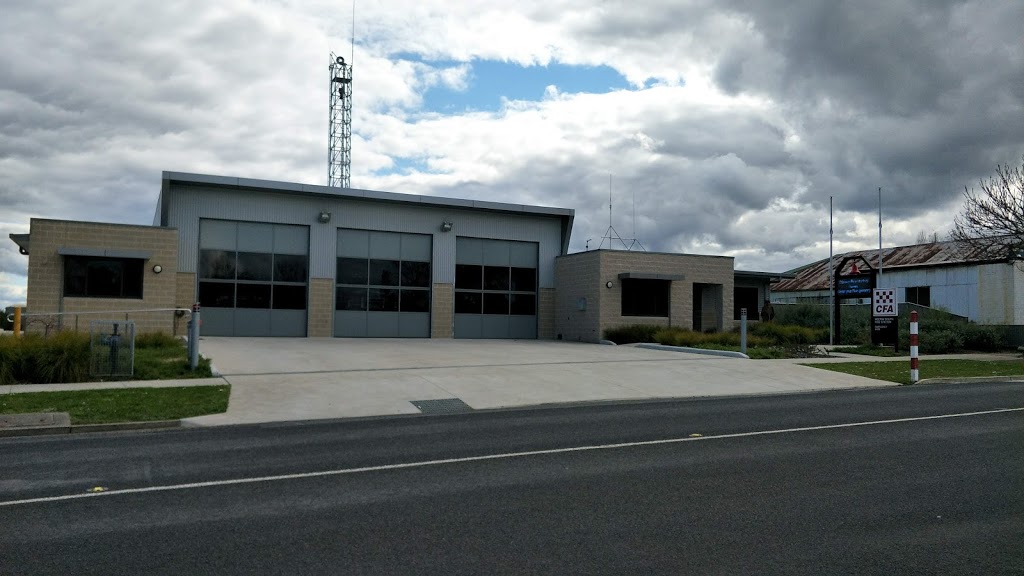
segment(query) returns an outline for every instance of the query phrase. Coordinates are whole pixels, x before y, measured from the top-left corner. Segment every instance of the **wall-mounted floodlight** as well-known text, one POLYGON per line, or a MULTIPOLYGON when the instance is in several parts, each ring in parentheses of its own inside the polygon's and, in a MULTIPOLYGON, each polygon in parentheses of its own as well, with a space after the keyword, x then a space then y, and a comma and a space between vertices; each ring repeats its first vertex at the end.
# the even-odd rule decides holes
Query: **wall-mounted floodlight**
POLYGON ((609 280, 605 284, 606 288, 611 289, 613 286, 613 282, 609 280))
POLYGON ((156 274, 160 274, 163 270, 161 265, 157 264, 152 267, 152 271, 156 274))
POLYGON ((331 218, 331 213, 326 211, 321 211, 319 214, 317 219, 319 223, 326 224, 330 222, 331 218))
POLYGON ((450 232, 453 228, 453 223, 449 221, 443 221, 440 228, 442 232, 450 232))

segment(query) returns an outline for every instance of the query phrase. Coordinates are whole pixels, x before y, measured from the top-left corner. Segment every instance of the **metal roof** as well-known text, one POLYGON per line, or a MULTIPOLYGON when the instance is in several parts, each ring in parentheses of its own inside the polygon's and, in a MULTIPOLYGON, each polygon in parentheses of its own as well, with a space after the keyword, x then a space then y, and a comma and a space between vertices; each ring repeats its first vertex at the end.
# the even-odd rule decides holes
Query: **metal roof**
POLYGON ((18 245, 20 253, 24 255, 28 255, 30 246, 30 234, 9 234, 10 239, 18 245))
POLYGON ((275 181, 177 172, 163 171, 162 176, 165 191, 168 183, 265 190, 269 192, 287 192, 307 195, 420 204, 430 206, 456 207, 528 214, 567 217, 571 218, 575 215, 573 209, 496 202, 378 191, 304 184, 275 181))
MULTIPOLYGON (((924 267, 947 266, 962 266, 1007 261, 1006 257, 994 257, 991 253, 965 246, 953 241, 945 241, 914 245, 883 248, 883 270, 924 267)), ((773 286, 773 292, 786 292, 810 290, 829 290, 829 259, 823 259, 790 271, 796 277, 778 283, 773 286)), ((877 271, 879 252, 876 248, 834 255, 833 261, 837 264, 845 257, 857 258, 845 265, 843 270, 836 273, 851 274, 855 262, 862 269, 864 260, 877 271)))

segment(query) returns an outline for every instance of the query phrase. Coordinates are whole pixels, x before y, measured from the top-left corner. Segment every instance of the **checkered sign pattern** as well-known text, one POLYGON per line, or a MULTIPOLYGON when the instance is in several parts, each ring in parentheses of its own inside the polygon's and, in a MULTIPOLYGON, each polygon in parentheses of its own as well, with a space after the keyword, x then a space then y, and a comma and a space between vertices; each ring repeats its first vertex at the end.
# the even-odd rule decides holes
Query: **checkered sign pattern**
POLYGON ((895 297, 895 289, 889 288, 887 289, 874 289, 872 293, 872 307, 874 316, 897 316, 897 303, 895 297))

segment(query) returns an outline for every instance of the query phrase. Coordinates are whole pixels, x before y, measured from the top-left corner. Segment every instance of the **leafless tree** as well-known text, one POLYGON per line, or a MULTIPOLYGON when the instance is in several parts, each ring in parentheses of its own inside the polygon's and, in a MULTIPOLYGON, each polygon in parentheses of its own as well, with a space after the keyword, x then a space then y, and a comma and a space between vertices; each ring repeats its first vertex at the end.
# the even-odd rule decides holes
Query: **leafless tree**
POLYGON ((1024 267, 1024 167, 1024 157, 1021 166, 997 165, 996 175, 980 181, 980 190, 964 189, 964 205, 960 214, 955 217, 951 236, 970 257, 1000 259, 1005 258, 1016 261, 1017 265, 1024 267))

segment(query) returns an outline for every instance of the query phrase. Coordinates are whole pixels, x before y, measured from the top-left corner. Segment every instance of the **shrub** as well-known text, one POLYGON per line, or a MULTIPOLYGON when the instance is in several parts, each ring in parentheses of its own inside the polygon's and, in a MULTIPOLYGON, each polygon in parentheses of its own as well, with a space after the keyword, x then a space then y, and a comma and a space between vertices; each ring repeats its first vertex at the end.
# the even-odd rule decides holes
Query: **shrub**
POLYGON ((81 333, 69 331, 62 331, 45 339, 37 370, 38 377, 45 383, 70 383, 87 381, 89 374, 89 356, 90 344, 88 336, 81 333))
POLYGON ((829 335, 827 326, 823 328, 812 328, 803 326, 774 323, 755 323, 748 326, 748 335, 760 336, 770 340, 779 345, 802 345, 827 343, 829 335))
POLYGON ((975 324, 965 324, 963 327, 964 347, 969 350, 976 351, 983 351, 987 352, 1000 350, 1006 347, 1002 334, 996 327, 990 326, 983 326, 975 324))
POLYGON ((655 325, 649 325, 636 324, 605 329, 604 338, 617 344, 640 343, 647 343, 655 341, 654 335, 663 328, 655 325))
POLYGON ((828 328, 830 324, 829 315, 829 306, 825 304, 773 304, 776 314, 775 321, 779 323, 795 325, 813 328, 828 328))
POLYGON ((0 385, 5 385, 13 383, 15 379, 14 373, 18 358, 17 340, 12 336, 8 335, 0 336, 0 385))
POLYGON ((39 334, 25 334, 19 338, 7 337, 0 339, 0 361, 3 365, 0 369, 0 383, 69 383, 87 381, 89 373, 89 340, 87 335, 70 331, 62 331, 46 337, 39 334))
POLYGON ((177 348, 182 346, 182 341, 176 337, 160 332, 150 332, 136 335, 135 346, 137 349, 146 348, 177 348))

